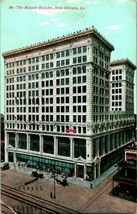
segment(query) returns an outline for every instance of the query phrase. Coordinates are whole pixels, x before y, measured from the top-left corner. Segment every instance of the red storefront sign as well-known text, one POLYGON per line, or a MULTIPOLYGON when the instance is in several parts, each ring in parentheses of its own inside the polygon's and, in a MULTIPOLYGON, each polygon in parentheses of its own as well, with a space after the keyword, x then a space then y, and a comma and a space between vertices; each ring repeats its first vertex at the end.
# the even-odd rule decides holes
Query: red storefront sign
POLYGON ((67 129, 66 132, 69 133, 76 133, 76 130, 72 129, 67 129))

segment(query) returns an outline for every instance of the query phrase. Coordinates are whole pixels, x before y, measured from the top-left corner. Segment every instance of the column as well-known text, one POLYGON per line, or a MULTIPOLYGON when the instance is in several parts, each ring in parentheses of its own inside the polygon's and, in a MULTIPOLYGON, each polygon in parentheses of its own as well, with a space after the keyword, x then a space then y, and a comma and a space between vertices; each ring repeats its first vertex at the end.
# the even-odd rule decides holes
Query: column
POLYGON ((74 156, 74 142, 73 138, 70 138, 70 156, 73 160, 74 156))
POLYGON ((86 164, 84 164, 84 180, 86 180, 86 164))
POLYGON ((8 148, 7 148, 9 141, 9 137, 7 132, 5 132, 5 162, 8 162, 8 148))
POLYGON ((93 180, 96 179, 96 163, 94 161, 93 168, 93 180))
MULTIPOLYGON (((14 159, 14 164, 16 164, 17 160, 16 154, 16 150, 13 151, 14 159)), ((15 167, 15 166, 14 165, 14 167, 15 167)))
POLYGON ((110 152, 110 135, 107 135, 107 151, 110 152))
POLYGON ((101 137, 101 154, 104 155, 105 153, 105 137, 103 137, 105 136, 101 137))
POLYGON ((78 177, 77 176, 77 164, 75 162, 74 167, 74 178, 78 177))
POLYGON ((99 138, 95 139, 95 156, 98 157, 99 157, 99 138))
POLYGON ((31 135, 27 134, 27 153, 30 149, 30 136, 31 135))
POLYGON ((19 136, 20 135, 16 133, 15 136, 15 149, 18 149, 19 136))
POLYGON ((57 156, 58 154, 58 139, 55 135, 54 137, 54 155, 57 156))
POLYGON ((115 146, 115 136, 116 135, 112 134, 112 140, 111 138, 112 142, 112 150, 114 150, 115 146))
POLYGON ((73 71, 71 67, 69 70, 70 70, 70 80, 69 87, 70 85, 69 90, 70 90, 69 93, 69 107, 70 117, 69 121, 72 122, 73 122, 73 74, 72 76, 73 71))
POLYGON ((99 178, 100 175, 100 160, 97 165, 97 174, 99 178))
POLYGON ((39 135, 40 148, 40 153, 42 156, 43 150, 43 136, 41 135, 39 135))
POLYGON ((92 139, 90 138, 91 139, 86 139, 86 158, 88 161, 92 160, 92 139))

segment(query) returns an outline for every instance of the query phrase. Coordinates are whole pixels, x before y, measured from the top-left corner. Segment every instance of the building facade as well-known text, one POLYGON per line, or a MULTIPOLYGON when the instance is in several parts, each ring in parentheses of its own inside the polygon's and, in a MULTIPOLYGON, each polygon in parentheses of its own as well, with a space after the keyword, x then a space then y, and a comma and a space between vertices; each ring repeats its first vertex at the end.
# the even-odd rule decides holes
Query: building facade
POLYGON ((117 111, 122 111, 132 115, 134 114, 134 72, 136 68, 136 67, 130 60, 126 59, 127 60, 119 60, 111 62, 110 66, 111 66, 110 85, 110 111, 114 110, 117 111))
POLYGON ((110 82, 110 60, 111 52, 114 48, 96 29, 92 28, 42 43, 4 53, 3 54, 5 66, 5 143, 6 147, 5 156, 6 161, 21 161, 42 167, 46 169, 54 169, 72 176, 79 177, 84 179, 88 176, 90 181, 96 178, 104 171, 122 158, 123 147, 131 143, 134 139, 134 115, 127 117, 125 113, 121 112, 109 112, 110 96, 109 84, 110 82))

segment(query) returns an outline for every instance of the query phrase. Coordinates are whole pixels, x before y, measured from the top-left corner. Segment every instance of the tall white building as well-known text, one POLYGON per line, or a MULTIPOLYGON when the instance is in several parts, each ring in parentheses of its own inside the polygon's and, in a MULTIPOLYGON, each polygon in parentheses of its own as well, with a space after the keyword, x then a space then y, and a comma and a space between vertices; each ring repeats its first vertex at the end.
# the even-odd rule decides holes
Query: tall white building
POLYGON ((13 161, 13 155, 16 161, 21 161, 42 167, 46 169, 55 169, 61 172, 68 173, 68 175, 86 179, 87 174, 90 180, 94 179, 124 156, 123 148, 134 140, 134 114, 127 118, 123 112, 110 114, 109 109, 110 97, 109 93, 110 73, 110 55, 114 48, 108 41, 93 28, 82 31, 45 42, 11 51, 3 53, 5 68, 5 133, 6 161, 13 161))
POLYGON ((111 66, 110 86, 110 110, 121 111, 125 112, 132 115, 134 112, 134 72, 136 68, 136 67, 130 60, 126 59, 121 59, 123 60, 119 60, 111 62, 110 66, 111 66))

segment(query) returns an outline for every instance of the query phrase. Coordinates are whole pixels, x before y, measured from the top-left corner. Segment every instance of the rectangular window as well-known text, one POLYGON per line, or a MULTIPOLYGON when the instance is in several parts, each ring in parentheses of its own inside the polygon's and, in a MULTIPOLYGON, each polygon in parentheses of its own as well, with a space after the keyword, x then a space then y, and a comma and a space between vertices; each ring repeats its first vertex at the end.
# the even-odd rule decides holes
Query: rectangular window
POLYGON ((69 56, 69 50, 66 50, 66 56, 69 56))
POLYGON ((85 46, 83 46, 83 53, 87 52, 87 47, 85 46))
POLYGON ((60 58, 60 52, 59 52, 57 53, 56 54, 56 58, 60 58))
POLYGON ((74 56, 77 52, 77 49, 75 47, 73 50, 73 51, 74 56))
POLYGON ((50 54, 50 60, 54 59, 53 58, 53 54, 50 54))
POLYGON ((81 63, 81 57, 78 57, 78 63, 81 63))
POLYGON ((66 65, 69 65, 69 59, 66 59, 66 65))
POLYGON ((81 52, 81 47, 78 47, 78 54, 82 53, 81 52))
POLYGON ((46 67, 48 70, 49 66, 49 63, 46 63, 46 67))
POLYGON ((83 62, 86 62, 87 60, 87 56, 83 56, 83 62))
POLYGON ((57 61, 56 64, 57 67, 61 66, 60 65, 60 61, 57 61))
POLYGON ((45 61, 45 56, 42 56, 42 61, 45 61))
POLYGON ((49 55, 46 55, 46 60, 49 60, 49 55))
POLYGON ((76 64, 77 62, 76 58, 73 58, 73 64, 76 64))
POLYGON ((65 52, 63 50, 61 53, 61 57, 64 57, 65 56, 65 52))

